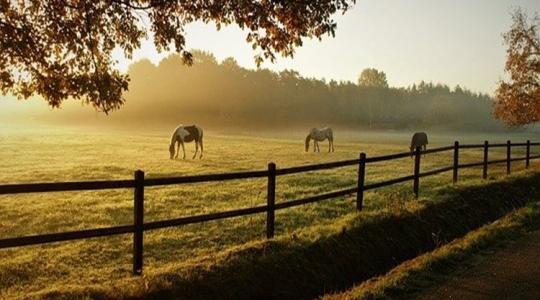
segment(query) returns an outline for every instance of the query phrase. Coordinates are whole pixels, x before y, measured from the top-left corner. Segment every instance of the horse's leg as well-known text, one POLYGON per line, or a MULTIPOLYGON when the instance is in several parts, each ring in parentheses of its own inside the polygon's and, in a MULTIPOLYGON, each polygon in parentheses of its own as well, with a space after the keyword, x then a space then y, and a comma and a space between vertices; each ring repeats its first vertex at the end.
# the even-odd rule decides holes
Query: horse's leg
POLYGON ((196 156, 198 151, 198 145, 199 147, 198 141, 195 141, 195 149, 196 147, 195 152, 192 158, 193 159, 195 159, 196 156))
POLYGON ((180 151, 180 142, 178 141, 177 140, 176 145, 177 150, 176 152, 175 159, 177 159, 180 151))
POLYGON ((332 144, 331 139, 329 139, 328 142, 329 143, 328 146, 328 151, 330 154, 331 150, 331 142, 332 144))
POLYGON ((182 140, 181 144, 183 152, 183 159, 185 159, 185 148, 184 143, 182 140))
POLYGON ((203 141, 201 137, 200 142, 200 146, 201 150, 199 159, 201 159, 203 156, 203 141))

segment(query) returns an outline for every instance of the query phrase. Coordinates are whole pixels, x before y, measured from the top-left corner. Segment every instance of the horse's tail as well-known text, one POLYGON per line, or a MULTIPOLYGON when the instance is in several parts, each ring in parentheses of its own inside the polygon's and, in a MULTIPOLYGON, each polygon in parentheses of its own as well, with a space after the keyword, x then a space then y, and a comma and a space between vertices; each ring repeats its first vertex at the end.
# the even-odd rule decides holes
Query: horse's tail
POLYGON ((305 151, 307 152, 309 149, 309 144, 311 137, 311 133, 307 135, 305 141, 305 151))

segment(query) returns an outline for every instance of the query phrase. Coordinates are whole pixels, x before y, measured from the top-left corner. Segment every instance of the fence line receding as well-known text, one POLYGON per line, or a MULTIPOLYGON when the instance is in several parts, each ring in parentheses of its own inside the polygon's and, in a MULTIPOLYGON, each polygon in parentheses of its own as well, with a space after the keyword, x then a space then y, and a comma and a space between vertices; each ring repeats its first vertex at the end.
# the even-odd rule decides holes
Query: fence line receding
POLYGON ((143 263, 144 231, 197 223, 262 213, 266 213, 266 238, 273 238, 275 231, 275 211, 279 210, 349 195, 356 194, 356 210, 362 211, 365 191, 405 182, 413 180, 414 198, 418 198, 420 190, 420 178, 431 176, 446 172, 452 171, 454 184, 458 181, 459 169, 482 166, 482 178, 487 179, 488 165, 506 163, 506 173, 510 175, 512 162, 525 161, 525 168, 529 168, 531 160, 540 158, 540 155, 530 156, 530 146, 538 146, 540 143, 531 143, 528 139, 525 143, 513 143, 489 144, 487 140, 482 144, 469 144, 461 145, 457 141, 451 146, 435 148, 423 151, 418 147, 413 153, 407 152, 381 156, 369 157, 364 153, 360 153, 359 158, 340 161, 278 169, 274 163, 269 163, 266 170, 160 178, 145 178, 142 170, 136 170, 132 180, 93 181, 13 184, 0 185, 0 195, 11 194, 53 192, 134 188, 133 224, 112 227, 0 239, 0 249, 30 245, 131 233, 133 237, 133 274, 142 275, 143 263), (267 177, 267 204, 260 206, 151 222, 144 223, 144 187, 243 179, 267 177), (305 198, 276 203, 276 177, 286 175, 341 167, 358 166, 357 186, 325 193, 305 198), (366 168, 368 164, 414 156, 413 174, 369 184, 365 183, 366 168), (421 158, 428 154, 453 151, 453 165, 421 173, 421 158), (460 149, 483 149, 483 160, 479 162, 459 164, 460 149), (489 148, 506 148, 506 158, 489 161, 489 148), (511 153, 512 147, 525 147, 525 156, 512 158, 511 153))

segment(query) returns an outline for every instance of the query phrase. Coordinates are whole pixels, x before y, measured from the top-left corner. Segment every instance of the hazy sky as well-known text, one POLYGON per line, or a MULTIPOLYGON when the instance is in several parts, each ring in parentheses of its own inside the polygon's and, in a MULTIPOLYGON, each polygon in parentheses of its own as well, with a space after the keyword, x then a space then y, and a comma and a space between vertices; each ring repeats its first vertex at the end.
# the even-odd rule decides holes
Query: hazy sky
MULTIPOLYGON (((330 79, 355 81, 363 68, 372 67, 385 71, 391 86, 407 86, 421 80, 446 83, 452 86, 459 84, 474 90, 492 94, 498 81, 503 75, 505 52, 501 34, 509 29, 511 22, 509 13, 512 7, 521 6, 531 14, 540 11, 540 0, 409 0, 405 1, 387 0, 358 0, 356 6, 344 15, 336 18, 338 25, 336 38, 326 37, 321 43, 317 40, 306 40, 304 46, 298 49, 294 59, 279 59, 276 64, 265 63, 265 67, 277 70, 288 68, 297 70, 303 75, 330 79)), ((232 56, 244 67, 254 68, 253 51, 245 41, 245 33, 233 26, 217 31, 214 26, 197 23, 187 27, 188 47, 210 51, 220 60, 232 56)), ((166 54, 157 54, 150 41, 134 55, 134 61, 146 56, 156 63, 166 54)), ((121 59, 119 69, 126 70, 129 62, 121 59)))

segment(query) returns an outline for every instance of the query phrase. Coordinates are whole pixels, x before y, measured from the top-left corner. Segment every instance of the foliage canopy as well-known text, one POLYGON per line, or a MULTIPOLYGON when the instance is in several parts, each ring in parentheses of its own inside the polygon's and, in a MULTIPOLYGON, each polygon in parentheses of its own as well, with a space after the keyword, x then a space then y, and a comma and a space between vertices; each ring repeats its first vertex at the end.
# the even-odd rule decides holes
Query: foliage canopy
POLYGON ((356 0, 304 0, 286 1, 255 0, 175 1, 151 0, 113 0, 101 1, 55 0, 44 1, 36 0, 22 1, 0 0, 0 91, 4 94, 13 94, 20 98, 27 98, 35 94, 41 95, 51 106, 57 107, 68 98, 79 99, 105 112, 120 108, 124 102, 123 92, 128 89, 129 77, 113 69, 114 62, 111 56, 114 49, 121 49, 128 59, 144 38, 152 37, 158 50, 174 50, 181 55, 185 63, 192 63, 192 55, 185 47, 186 42, 184 28, 186 24, 196 21, 213 22, 219 28, 224 25, 235 24, 247 31, 246 41, 259 51, 255 58, 258 65, 265 59, 273 61, 276 55, 293 56, 295 47, 302 45, 303 38, 320 38, 325 35, 334 35, 336 24, 331 17, 337 12, 345 12, 356 0))
POLYGON ((537 14, 529 20, 525 12, 519 9, 513 11, 513 24, 510 30, 504 34, 504 41, 508 45, 507 54, 507 61, 505 66, 505 70, 510 76, 509 81, 501 81, 496 92, 497 101, 495 107, 495 116, 510 125, 517 126, 540 121, 540 18, 537 14))

